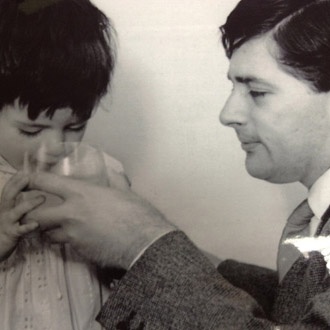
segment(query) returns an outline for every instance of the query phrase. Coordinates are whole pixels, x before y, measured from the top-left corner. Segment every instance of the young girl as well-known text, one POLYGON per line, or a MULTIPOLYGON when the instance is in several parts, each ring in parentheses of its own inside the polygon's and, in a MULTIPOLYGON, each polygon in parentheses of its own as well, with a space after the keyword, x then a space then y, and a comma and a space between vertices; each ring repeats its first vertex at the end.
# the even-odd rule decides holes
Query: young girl
MULTIPOLYGON (((8 330, 19 329, 52 330, 93 330, 101 328, 94 319, 100 307, 102 296, 106 294, 99 283, 94 266, 81 259, 69 246, 49 243, 42 235, 31 244, 30 233, 37 228, 37 224, 23 224, 21 220, 25 213, 42 203, 43 199, 39 197, 29 202, 17 200, 17 197, 26 184, 26 178, 15 173, 23 167, 25 153, 29 154, 33 161, 38 161, 38 151, 42 145, 47 151, 42 160, 49 165, 56 163, 62 156, 61 142, 79 142, 82 138, 89 119, 99 100, 106 92, 114 65, 114 61, 109 22, 103 14, 87 0, 42 0, 36 1, 0 0, 0 188, 3 192, 0 204, 0 319, 1 329, 8 330)), ((127 185, 122 172, 122 166, 108 155, 105 159, 110 185, 113 176, 121 178, 123 186, 127 185)))

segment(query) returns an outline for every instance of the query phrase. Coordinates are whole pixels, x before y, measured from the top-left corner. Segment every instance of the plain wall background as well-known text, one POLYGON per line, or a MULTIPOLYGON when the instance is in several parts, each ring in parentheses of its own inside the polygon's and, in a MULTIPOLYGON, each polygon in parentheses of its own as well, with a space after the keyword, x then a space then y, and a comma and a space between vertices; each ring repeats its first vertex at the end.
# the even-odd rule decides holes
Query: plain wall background
POLYGON ((220 111, 232 87, 226 77, 228 63, 220 42, 219 27, 236 4, 237 0, 110 0, 94 0, 95 4, 111 18, 118 32, 118 62, 111 93, 104 98, 86 133, 86 141, 99 145, 122 162, 132 183, 132 189, 149 200, 166 214, 168 218, 185 231, 198 246, 222 258, 233 258, 274 268, 278 241, 287 216, 305 196, 305 191, 299 184, 275 185, 252 178, 245 172, 244 162, 245 156, 233 130, 222 126, 218 119, 220 111))

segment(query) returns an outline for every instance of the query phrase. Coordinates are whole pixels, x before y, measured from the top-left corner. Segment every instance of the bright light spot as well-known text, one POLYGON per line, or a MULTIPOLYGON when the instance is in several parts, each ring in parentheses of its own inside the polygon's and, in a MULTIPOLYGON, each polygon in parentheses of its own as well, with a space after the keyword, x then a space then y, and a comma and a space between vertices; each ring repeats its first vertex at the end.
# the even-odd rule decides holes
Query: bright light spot
POLYGON ((295 246, 305 257, 308 257, 308 253, 313 251, 317 251, 321 253, 323 256, 327 265, 327 267, 330 271, 330 238, 329 236, 307 237, 302 237, 298 236, 296 237, 287 239, 282 243, 285 244, 291 244, 295 246))

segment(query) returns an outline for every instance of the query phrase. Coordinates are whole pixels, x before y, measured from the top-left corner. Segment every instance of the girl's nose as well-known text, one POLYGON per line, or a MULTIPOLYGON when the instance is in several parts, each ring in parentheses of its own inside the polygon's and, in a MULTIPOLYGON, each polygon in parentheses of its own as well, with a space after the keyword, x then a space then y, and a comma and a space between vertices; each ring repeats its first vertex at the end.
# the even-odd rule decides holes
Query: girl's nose
POLYGON ((49 136, 47 140, 43 143, 42 147, 43 151, 46 156, 55 157, 59 157, 65 153, 64 136, 61 132, 55 132, 49 136))

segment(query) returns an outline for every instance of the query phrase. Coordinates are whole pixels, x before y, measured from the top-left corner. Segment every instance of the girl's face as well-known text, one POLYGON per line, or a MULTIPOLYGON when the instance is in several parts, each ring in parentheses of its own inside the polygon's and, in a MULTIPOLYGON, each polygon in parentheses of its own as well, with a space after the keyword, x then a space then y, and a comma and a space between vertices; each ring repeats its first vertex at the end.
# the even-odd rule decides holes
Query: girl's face
POLYGON ((31 161, 42 161, 46 167, 53 165, 62 157, 64 151, 61 142, 80 142, 83 136, 87 125, 88 120, 83 121, 72 115, 71 109, 67 108, 60 109, 55 112, 52 118, 47 117, 44 111, 34 120, 28 118, 27 109, 20 107, 15 103, 14 105, 6 106, 0 111, 0 155, 12 166, 18 170, 22 168, 24 162, 25 154, 28 154, 31 161), (46 150, 40 160, 40 149, 46 150))

